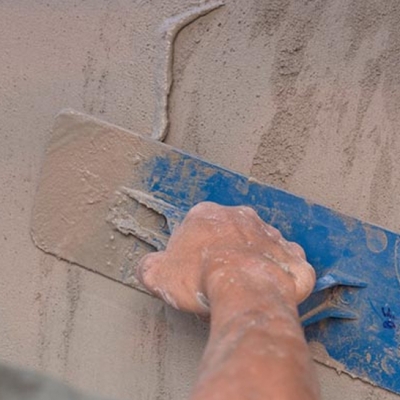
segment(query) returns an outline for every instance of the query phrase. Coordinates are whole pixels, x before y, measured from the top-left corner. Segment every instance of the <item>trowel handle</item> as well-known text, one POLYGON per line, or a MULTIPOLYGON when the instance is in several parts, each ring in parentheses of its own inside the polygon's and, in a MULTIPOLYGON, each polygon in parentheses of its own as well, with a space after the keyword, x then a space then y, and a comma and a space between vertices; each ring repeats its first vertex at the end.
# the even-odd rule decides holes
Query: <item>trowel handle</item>
POLYGON ((317 279, 314 289, 311 295, 300 307, 301 322, 304 327, 328 318, 345 319, 357 319, 358 315, 344 299, 346 293, 346 289, 361 289, 367 287, 367 283, 359 279, 344 273, 337 268, 333 268, 317 279))

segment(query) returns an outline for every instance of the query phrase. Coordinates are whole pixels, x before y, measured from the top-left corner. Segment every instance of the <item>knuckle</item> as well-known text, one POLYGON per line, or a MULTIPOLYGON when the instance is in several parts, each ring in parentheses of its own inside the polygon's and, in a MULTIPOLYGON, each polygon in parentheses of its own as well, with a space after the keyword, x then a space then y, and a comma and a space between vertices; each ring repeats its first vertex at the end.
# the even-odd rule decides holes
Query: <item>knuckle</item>
POLYGON ((296 286, 298 294, 298 303, 304 301, 310 294, 315 284, 316 278, 316 274, 314 269, 309 263, 305 262, 301 264, 301 268, 297 272, 295 276, 296 286))
POLYGON ((282 235, 280 231, 272 226, 271 227, 272 233, 278 238, 282 238, 282 235))
POLYGON ((288 242, 288 244, 292 252, 304 259, 305 259, 305 253, 303 248, 298 244, 294 242, 288 242))
POLYGON ((240 211, 247 214, 249 216, 255 217, 257 216, 257 212, 252 208, 248 206, 241 206, 239 207, 239 211, 240 211))
POLYGON ((198 219, 211 220, 215 222, 219 221, 220 222, 225 221, 231 214, 230 207, 220 205, 216 203, 210 202, 202 202, 194 206, 188 213, 186 217, 187 220, 196 220, 198 219))
POLYGON ((205 215, 210 212, 221 208, 223 208, 215 203, 209 202, 200 202, 191 208, 189 212, 188 211, 188 216, 200 216, 205 215))
POLYGON ((278 240, 282 239, 283 238, 281 232, 277 229, 271 225, 265 223, 264 226, 264 230, 267 234, 269 236, 273 239, 278 240))

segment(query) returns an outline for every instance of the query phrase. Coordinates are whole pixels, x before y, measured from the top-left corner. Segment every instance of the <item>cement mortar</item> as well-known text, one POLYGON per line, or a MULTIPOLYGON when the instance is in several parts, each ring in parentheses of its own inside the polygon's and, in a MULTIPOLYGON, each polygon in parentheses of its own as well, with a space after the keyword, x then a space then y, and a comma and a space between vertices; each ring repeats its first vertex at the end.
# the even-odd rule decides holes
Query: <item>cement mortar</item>
MULTIPOLYGON (((44 148, 56 113, 62 108, 71 107, 144 134, 151 134, 155 100, 153 84, 159 38, 158 30, 164 20, 201 3, 187 0, 165 2, 85 0, 67 1, 17 0, 0 4, 0 124, 0 254, 0 358, 48 372, 81 388, 107 396, 130 399, 185 399, 193 380, 208 328, 191 316, 183 315, 144 295, 44 254, 34 247, 29 236, 30 214, 44 148)), ((200 155, 212 161, 248 174, 349 214, 398 230, 400 225, 399 193, 400 181, 398 153, 400 144, 396 129, 399 125, 400 86, 399 7, 396 1, 353 0, 349 1, 229 0, 227 5, 195 21, 181 32, 176 41, 170 111, 171 126, 167 142, 200 155)), ((321 366, 319 370, 324 399, 392 399, 396 396, 321 366)))

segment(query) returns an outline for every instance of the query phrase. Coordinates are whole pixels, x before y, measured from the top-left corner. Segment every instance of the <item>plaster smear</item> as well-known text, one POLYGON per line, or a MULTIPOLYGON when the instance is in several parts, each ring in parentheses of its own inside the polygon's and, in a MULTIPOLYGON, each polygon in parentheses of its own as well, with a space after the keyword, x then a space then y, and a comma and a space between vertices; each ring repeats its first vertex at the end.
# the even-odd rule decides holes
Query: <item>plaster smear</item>
POLYGON ((100 272, 104 275, 128 283, 133 275, 130 270, 148 250, 142 243, 135 244, 128 239, 125 226, 136 212, 136 204, 120 191, 123 184, 131 182, 131 172, 134 166, 133 159, 146 152, 145 148, 141 149, 135 135, 108 124, 97 124, 95 119, 73 112, 66 112, 57 116, 51 139, 47 149, 35 198, 35 204, 32 217, 32 236, 36 245, 43 250, 58 257, 100 272), (115 224, 124 228, 117 230, 115 224))
POLYGON ((168 133, 169 125, 169 97, 173 81, 172 71, 174 56, 174 46, 177 35, 182 29, 197 19, 224 5, 222 1, 216 2, 204 3, 181 14, 167 19, 162 25, 160 31, 161 40, 159 42, 158 55, 158 59, 155 70, 155 98, 156 103, 153 127, 152 138, 156 140, 164 140, 168 133))
MULTIPOLYGON (((38 368, 86 390, 117 398, 185 399, 191 387, 206 338, 206 327, 194 318, 176 312, 143 294, 42 253, 34 247, 29 236, 30 214, 44 148, 56 113, 67 107, 86 112, 139 133, 152 133, 155 98, 153 73, 158 55, 159 29, 164 21, 206 3, 186 0, 127 1, 77 0, 69 1, 17 0, 0 4, 0 108, 2 112, 0 131, 0 254, 0 358, 38 368)), ((209 160, 279 186, 348 214, 397 230, 400 226, 400 167, 398 134, 400 99, 399 6, 397 1, 357 0, 249 0, 228 0, 223 7, 197 19, 181 31, 175 40, 168 143, 200 155, 209 160)), ((327 400, 360 399, 392 399, 396 396, 319 365, 323 398, 327 400)))

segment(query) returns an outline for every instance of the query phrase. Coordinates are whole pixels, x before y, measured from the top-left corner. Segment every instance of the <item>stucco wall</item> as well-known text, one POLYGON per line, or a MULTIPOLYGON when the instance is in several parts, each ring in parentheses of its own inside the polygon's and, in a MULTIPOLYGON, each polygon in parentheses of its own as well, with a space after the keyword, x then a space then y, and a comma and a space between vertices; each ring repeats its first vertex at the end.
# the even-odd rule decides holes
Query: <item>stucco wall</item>
MULTIPOLYGON (((54 115, 63 107, 72 107, 143 134, 151 133, 155 100, 154 76, 159 40, 158 29, 164 19, 199 3, 187 0, 162 1, 50 0, 15 0, 0 2, 0 255, 0 357, 11 362, 40 369, 87 390, 118 398, 135 399, 184 399, 194 379, 196 367, 206 339, 208 327, 191 316, 183 315, 144 295, 42 253, 32 245, 29 233, 31 207, 46 141, 49 137, 54 115)), ((182 31, 177 40, 173 73, 175 80, 171 96, 171 130, 166 142, 352 215, 398 230, 400 225, 400 164, 397 155, 400 145, 396 131, 400 121, 400 10, 395 1, 353 0, 349 1, 229 0, 226 6, 196 21, 182 31)), ((323 367, 319 367, 324 399, 388 399, 396 397, 323 367)))

